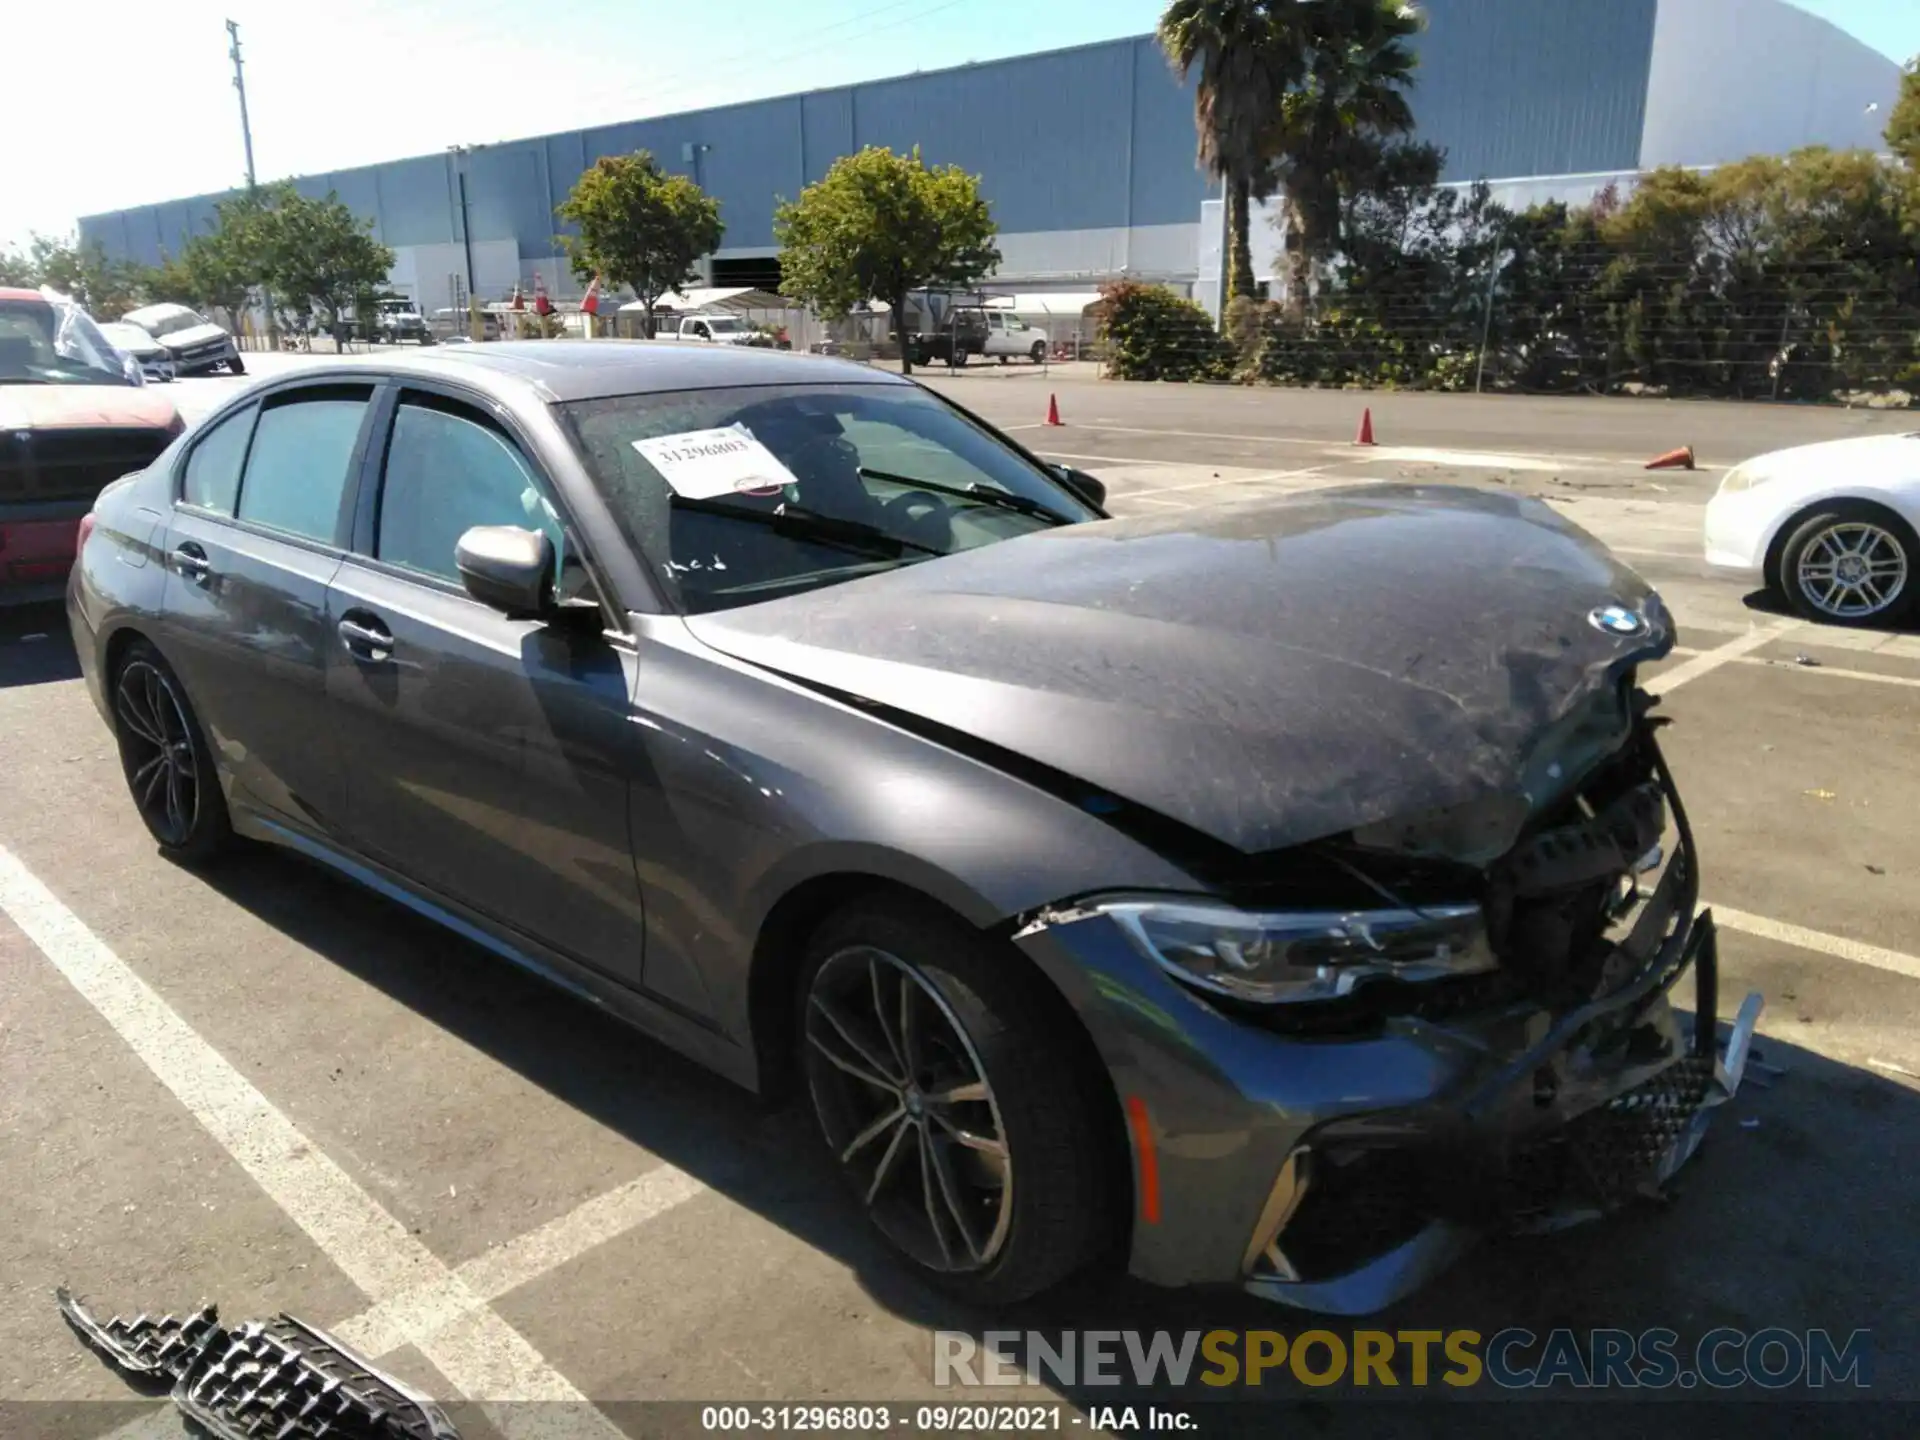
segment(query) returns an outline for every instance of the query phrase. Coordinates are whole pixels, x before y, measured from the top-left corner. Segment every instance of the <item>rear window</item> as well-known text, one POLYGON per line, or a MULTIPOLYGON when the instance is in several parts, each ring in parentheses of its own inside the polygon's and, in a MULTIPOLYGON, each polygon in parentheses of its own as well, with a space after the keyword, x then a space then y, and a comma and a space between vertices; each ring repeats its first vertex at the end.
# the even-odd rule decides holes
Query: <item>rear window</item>
POLYGON ((335 543, 349 468, 371 392, 359 387, 331 387, 265 408, 258 417, 241 484, 237 514, 240 519, 323 543, 335 543))

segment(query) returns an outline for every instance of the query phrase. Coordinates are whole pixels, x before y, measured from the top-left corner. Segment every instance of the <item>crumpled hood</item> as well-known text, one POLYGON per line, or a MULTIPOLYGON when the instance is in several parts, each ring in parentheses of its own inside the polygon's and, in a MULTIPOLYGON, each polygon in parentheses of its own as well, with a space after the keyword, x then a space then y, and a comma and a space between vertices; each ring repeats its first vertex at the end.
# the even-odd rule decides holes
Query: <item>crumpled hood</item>
POLYGON ((1620 672, 1672 648, 1673 630, 1659 597, 1585 533, 1534 500, 1461 488, 1370 486, 1054 529, 780 600, 688 619, 695 636, 719 651, 811 683, 853 694, 1043 763, 1251 854, 1503 793, 1533 798, 1561 740, 1595 705, 1610 706, 1620 672), (1646 617, 1640 634, 1622 637, 1589 621, 1591 611, 1619 605, 1646 617))
POLYGON ((0 432, 53 427, 169 427, 178 417, 173 402, 145 388, 126 385, 16 384, 0 386, 0 432))

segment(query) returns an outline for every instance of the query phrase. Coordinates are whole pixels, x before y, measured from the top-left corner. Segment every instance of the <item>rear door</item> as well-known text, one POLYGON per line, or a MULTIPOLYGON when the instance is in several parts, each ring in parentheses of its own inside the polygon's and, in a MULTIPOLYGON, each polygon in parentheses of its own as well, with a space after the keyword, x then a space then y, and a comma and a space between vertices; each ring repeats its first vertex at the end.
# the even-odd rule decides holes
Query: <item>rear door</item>
POLYGON ((455 545, 468 527, 504 524, 544 530, 557 543, 565 592, 584 597, 596 593, 553 487, 518 436, 484 403, 457 392, 412 387, 398 392, 388 433, 367 472, 380 478, 360 509, 354 548, 331 585, 328 685, 348 762, 348 807, 355 846, 414 881, 615 977, 637 985, 642 975, 643 913, 629 842, 627 767, 637 744, 629 715, 637 659, 626 637, 508 618, 466 595, 455 568, 455 545))
POLYGON ((335 729, 326 716, 325 669, 334 641, 327 613, 327 586, 339 566, 350 527, 354 486, 375 391, 372 383, 328 383, 282 389, 210 426, 184 454, 169 532, 162 647, 182 679, 222 764, 251 801, 319 831, 337 830, 344 808, 335 729))

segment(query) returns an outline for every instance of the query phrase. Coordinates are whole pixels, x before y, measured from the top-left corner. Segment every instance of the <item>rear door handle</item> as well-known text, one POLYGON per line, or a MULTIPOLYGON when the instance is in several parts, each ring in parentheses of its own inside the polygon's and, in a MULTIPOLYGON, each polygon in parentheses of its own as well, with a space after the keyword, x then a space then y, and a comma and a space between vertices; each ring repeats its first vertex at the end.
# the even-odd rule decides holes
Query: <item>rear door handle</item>
POLYGON ((197 542, 187 541, 178 546, 173 553, 173 562, 176 572, 192 583, 205 586, 211 577, 211 563, 204 550, 197 542))
POLYGON ((347 650, 357 658, 380 661, 390 658, 394 647, 394 637, 376 618, 363 612, 353 612, 339 621, 337 631, 347 650))

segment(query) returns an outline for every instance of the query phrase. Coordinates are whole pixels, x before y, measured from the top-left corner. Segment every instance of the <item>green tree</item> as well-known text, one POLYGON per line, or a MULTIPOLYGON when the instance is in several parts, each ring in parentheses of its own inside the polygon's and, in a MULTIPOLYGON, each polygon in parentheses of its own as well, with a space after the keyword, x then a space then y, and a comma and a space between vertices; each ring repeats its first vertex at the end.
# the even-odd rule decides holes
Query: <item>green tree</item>
POLYGON ((0 250, 0 286, 31 288, 39 283, 36 270, 28 256, 21 253, 16 247, 10 246, 0 250))
POLYGON ((271 206, 248 218, 234 242, 241 252, 257 249, 260 278, 282 302, 301 315, 316 314, 328 325, 360 308, 361 299, 383 285, 395 262, 392 250, 372 237, 370 221, 361 220, 331 192, 323 200, 305 197, 287 185, 271 198, 271 206))
MULTIPOLYGON (((979 193, 979 179, 952 165, 928 167, 917 147, 906 157, 882 147, 870 147, 836 161, 821 180, 804 188, 797 199, 779 203, 773 225, 781 248, 782 290, 830 320, 844 318, 855 306, 875 298, 888 302, 896 324, 904 328, 907 294, 927 286, 970 286, 988 274, 1001 262, 990 207, 979 193)), ((912 370, 902 333, 903 369, 912 370)))
POLYGON ((143 273, 139 266, 111 259, 98 242, 82 245, 77 239, 33 234, 21 271, 27 284, 49 286, 76 299, 89 313, 102 320, 114 320, 143 302, 143 273))
POLYGON ((568 253, 574 274, 585 281, 600 273, 612 284, 629 286, 643 305, 646 337, 654 336, 654 304, 662 294, 693 277, 695 261, 719 247, 724 231, 717 202, 686 177, 665 173, 649 152, 642 150, 627 156, 604 156, 578 179, 567 199, 555 212, 580 230, 578 235, 557 237, 568 253))
POLYGON ((1294 0, 1172 0, 1160 18, 1155 36, 1176 73, 1183 78, 1197 71, 1195 110, 1198 165, 1222 184, 1228 252, 1223 258, 1230 298, 1254 296, 1249 227, 1252 200, 1272 194, 1274 179, 1268 144, 1283 94, 1303 75, 1306 62, 1305 11, 1333 1, 1319 0, 1305 7, 1294 0))
POLYGON ((1288 307, 1297 315, 1305 312, 1312 275, 1338 248, 1342 198, 1377 182, 1389 142, 1414 130, 1414 119, 1408 96, 1418 58, 1410 43, 1425 25, 1421 15, 1403 0, 1316 0, 1301 6, 1308 53, 1304 77, 1281 97, 1272 122, 1261 137, 1262 149, 1285 196, 1283 215, 1288 267, 1288 307))
POLYGON ((1899 96, 1884 132, 1885 140, 1891 151, 1913 170, 1920 171, 1920 57, 1915 57, 1904 69, 1899 96))

